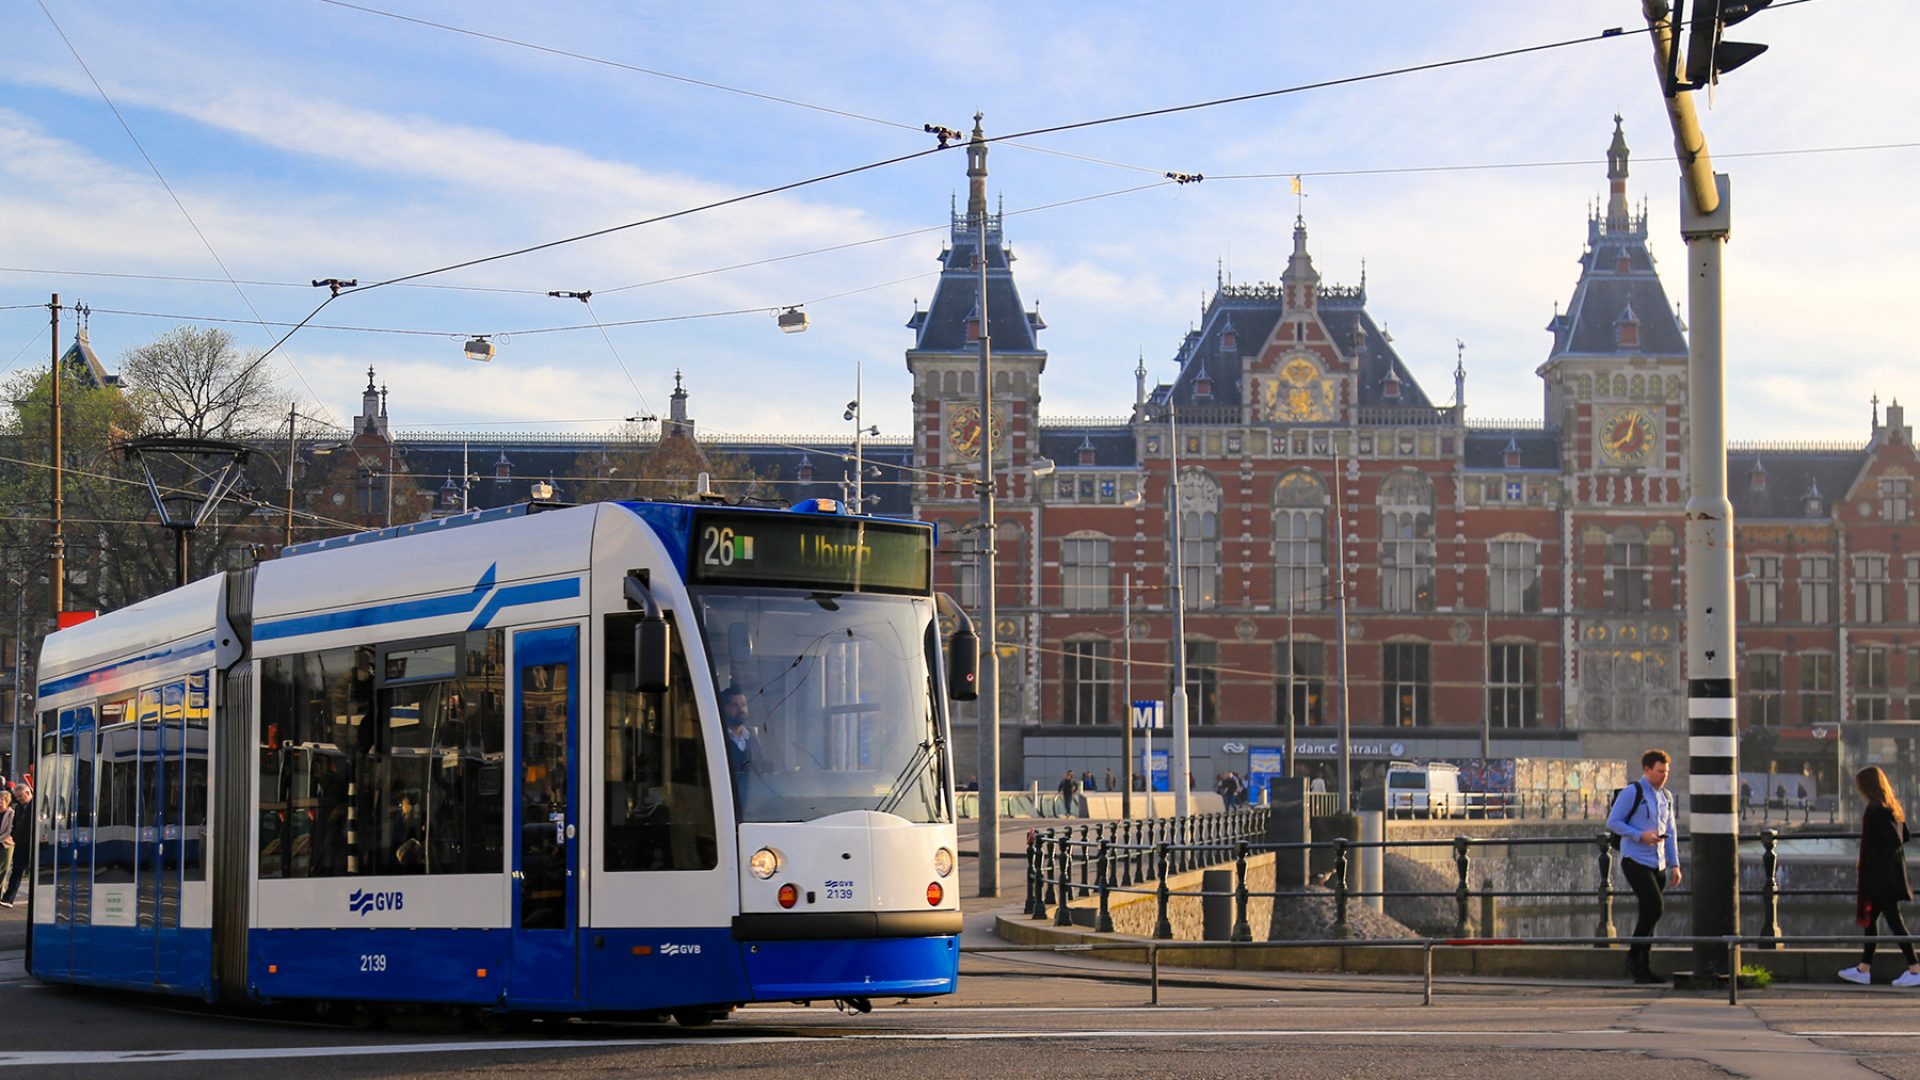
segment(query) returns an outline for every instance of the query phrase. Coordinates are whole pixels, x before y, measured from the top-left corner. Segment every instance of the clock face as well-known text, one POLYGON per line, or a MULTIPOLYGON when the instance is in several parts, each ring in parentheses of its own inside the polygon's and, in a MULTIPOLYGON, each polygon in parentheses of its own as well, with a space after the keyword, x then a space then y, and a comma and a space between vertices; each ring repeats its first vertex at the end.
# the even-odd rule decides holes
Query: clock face
POLYGON ((1658 443, 1658 431, 1655 420, 1644 408, 1630 407, 1614 411, 1603 420, 1598 432, 1600 453, 1603 459, 1614 464, 1635 465, 1642 464, 1651 459, 1658 443))
MULTIPOLYGON (((974 459, 980 455, 983 427, 979 405, 969 403, 952 407, 947 417, 946 434, 948 448, 957 458, 974 459)), ((996 406, 991 417, 991 442, 995 449, 999 448, 1003 440, 1003 423, 1000 411, 996 406)))

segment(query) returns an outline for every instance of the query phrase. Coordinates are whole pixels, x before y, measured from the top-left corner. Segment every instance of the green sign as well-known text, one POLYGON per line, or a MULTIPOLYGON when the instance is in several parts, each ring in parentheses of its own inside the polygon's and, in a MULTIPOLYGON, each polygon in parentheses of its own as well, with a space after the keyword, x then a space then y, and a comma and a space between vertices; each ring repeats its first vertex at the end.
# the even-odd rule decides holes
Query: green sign
POLYGON ((689 581, 698 584, 758 585, 842 592, 881 592, 925 595, 931 591, 932 531, 928 526, 847 517, 726 511, 699 511, 694 517, 693 548, 689 557, 689 581))

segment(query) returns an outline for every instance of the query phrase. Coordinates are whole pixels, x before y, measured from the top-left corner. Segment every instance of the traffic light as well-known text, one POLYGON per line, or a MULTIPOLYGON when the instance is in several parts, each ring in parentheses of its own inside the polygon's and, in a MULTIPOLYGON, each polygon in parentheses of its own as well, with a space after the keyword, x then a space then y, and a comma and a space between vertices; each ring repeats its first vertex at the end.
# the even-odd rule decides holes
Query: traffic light
POLYGON ((1688 43, 1684 82, 1694 89, 1717 82, 1719 75, 1734 69, 1766 51, 1767 45, 1723 40, 1722 33, 1725 27, 1738 23, 1767 6, 1772 0, 1697 0, 1688 43))

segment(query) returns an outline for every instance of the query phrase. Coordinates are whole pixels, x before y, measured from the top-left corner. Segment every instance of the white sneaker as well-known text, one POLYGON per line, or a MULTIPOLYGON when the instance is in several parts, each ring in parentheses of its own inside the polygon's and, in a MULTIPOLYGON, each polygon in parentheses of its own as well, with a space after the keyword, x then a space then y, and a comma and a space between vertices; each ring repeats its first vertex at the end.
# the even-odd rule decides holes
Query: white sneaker
POLYGON ((1898 976, 1893 982, 1893 986, 1907 988, 1920 987, 1920 973, 1908 971, 1898 976))
POLYGON ((1837 974, 1839 978, 1845 981, 1861 985, 1868 985, 1871 981, 1870 973, 1861 971, 1856 967, 1851 966, 1840 970, 1837 974))

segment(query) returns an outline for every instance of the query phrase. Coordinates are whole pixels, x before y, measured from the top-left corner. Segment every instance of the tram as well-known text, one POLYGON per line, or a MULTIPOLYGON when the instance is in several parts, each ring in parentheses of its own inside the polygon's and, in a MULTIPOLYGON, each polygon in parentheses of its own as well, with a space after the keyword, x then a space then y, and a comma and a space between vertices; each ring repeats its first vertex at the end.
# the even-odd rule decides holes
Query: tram
POLYGON ((670 1015, 698 1024, 747 1002, 938 995, 956 988, 960 923, 948 701, 972 699, 978 642, 962 610, 932 589, 934 530, 925 523, 864 517, 818 499, 786 510, 661 501, 512 507, 297 545, 272 562, 207 578, 47 637, 39 667, 37 831, 28 966, 42 980, 155 991, 216 1001, 434 1004, 505 1013, 670 1015))

